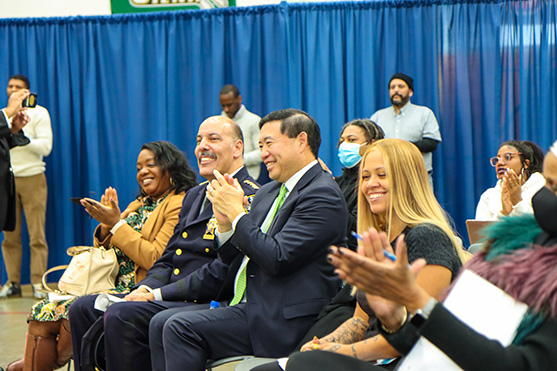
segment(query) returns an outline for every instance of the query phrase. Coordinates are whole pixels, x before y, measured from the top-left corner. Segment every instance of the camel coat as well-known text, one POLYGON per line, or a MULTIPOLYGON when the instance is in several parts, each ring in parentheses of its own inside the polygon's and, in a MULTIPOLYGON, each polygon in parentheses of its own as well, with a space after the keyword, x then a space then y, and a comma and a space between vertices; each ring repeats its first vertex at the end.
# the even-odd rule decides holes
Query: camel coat
MULTIPOLYGON (((118 228, 114 235, 110 234, 101 242, 98 238, 100 231, 100 226, 96 228, 94 242, 95 246, 102 246, 106 247, 110 244, 117 247, 125 254, 135 262, 135 282, 140 282, 145 276, 147 272, 154 263, 162 254, 170 238, 179 219, 179 214, 185 193, 176 194, 173 192, 166 197, 162 203, 155 208, 146 221, 142 228, 140 234, 127 224, 125 224, 118 228)), ((142 200, 135 200, 122 212, 121 217, 123 219, 136 210, 142 205, 142 200)))

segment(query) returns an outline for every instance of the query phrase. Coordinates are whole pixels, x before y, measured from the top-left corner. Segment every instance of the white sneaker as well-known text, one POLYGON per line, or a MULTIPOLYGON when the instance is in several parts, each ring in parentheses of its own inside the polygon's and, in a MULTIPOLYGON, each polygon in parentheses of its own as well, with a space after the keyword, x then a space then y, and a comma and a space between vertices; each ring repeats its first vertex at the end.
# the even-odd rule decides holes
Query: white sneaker
POLYGON ((48 295, 42 283, 38 283, 36 284, 32 284, 33 294, 34 298, 41 300, 46 298, 49 296, 48 295))
POLYGON ((21 287, 17 284, 13 282, 7 282, 2 288, 0 291, 0 299, 2 299, 12 297, 21 297, 21 287))

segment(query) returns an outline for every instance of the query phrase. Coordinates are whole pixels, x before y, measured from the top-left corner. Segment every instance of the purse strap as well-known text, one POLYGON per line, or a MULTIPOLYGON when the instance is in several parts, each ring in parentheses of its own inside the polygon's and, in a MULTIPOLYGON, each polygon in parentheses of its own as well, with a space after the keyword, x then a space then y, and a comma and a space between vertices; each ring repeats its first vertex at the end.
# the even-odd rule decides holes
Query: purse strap
POLYGON ((80 255, 78 254, 88 251, 95 247, 87 246, 72 246, 67 249, 67 253, 69 256, 73 256, 80 255))
POLYGON ((68 265, 58 265, 60 266, 56 266, 49 269, 43 274, 42 279, 43 286, 48 292, 59 293, 59 291, 55 290, 53 290, 47 285, 46 280, 47 275, 53 272, 61 270, 64 270, 70 266, 68 265))
MULTIPOLYGON (((100 249, 103 256, 108 251, 102 246, 97 247, 85 246, 74 246, 67 249, 67 254, 72 257, 91 250, 92 249, 96 248, 100 249)), ((70 265, 59 265, 49 269, 43 274, 42 279, 42 283, 45 289, 45 291, 49 292, 58 293, 62 292, 58 290, 52 290, 46 283, 46 278, 49 274, 53 272, 67 269, 70 265)))

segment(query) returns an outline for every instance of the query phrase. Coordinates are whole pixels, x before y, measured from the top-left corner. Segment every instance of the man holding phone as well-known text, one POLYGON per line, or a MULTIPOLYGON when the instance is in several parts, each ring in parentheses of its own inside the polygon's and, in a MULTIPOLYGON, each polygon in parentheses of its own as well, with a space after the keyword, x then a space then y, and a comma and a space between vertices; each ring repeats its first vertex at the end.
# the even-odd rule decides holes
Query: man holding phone
MULTIPOLYGON (((21 243, 22 212, 24 212, 30 241, 31 267, 31 281, 35 298, 40 299, 47 297, 45 293, 39 291, 42 287, 41 279, 47 267, 48 249, 45 236, 45 227, 47 196, 47 184, 45 174, 45 163, 42 158, 50 154, 52 147, 52 135, 51 122, 48 110, 41 106, 37 105, 37 94, 31 94, 22 101, 22 106, 27 106, 26 111, 29 117, 29 121, 25 128, 25 136, 30 140, 28 144, 10 149, 11 163, 15 177, 15 200, 16 218, 15 229, 11 232, 4 232, 4 240, 2 244, 2 252, 8 276, 8 281, 0 291, 0 299, 17 296, 21 296, 20 282, 21 278, 22 242, 21 243)), ((9 80, 7 88, 8 97, 23 90, 28 91, 30 87, 28 77, 21 75, 12 75, 9 80)))
POLYGON ((0 231, 13 230, 15 223, 15 191, 14 178, 11 170, 10 155, 9 149, 15 146, 29 144, 29 139, 24 136, 22 129, 28 121, 28 117, 23 109, 21 109, 21 103, 29 94, 28 90, 23 90, 10 97, 8 104, 4 109, 0 110, 0 206, 0 231))

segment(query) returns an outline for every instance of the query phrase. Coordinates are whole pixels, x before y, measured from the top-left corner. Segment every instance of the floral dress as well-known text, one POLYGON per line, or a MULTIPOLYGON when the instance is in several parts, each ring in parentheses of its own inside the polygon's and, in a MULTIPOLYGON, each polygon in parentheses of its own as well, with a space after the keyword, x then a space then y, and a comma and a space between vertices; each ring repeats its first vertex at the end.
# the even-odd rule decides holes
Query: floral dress
MULTIPOLYGON (((68 310, 70 306, 78 297, 70 299, 56 302, 52 302, 47 298, 36 303, 31 309, 27 320, 33 320, 43 322, 55 321, 68 318, 68 310)), ((117 247, 110 244, 108 248, 114 249, 116 254, 119 265, 119 271, 117 275, 115 288, 103 291, 112 294, 123 293, 127 293, 135 284, 135 263, 117 247)), ((134 212, 130 213, 125 219, 127 224, 140 233, 141 229, 151 213, 166 197, 163 197, 154 202, 147 201, 134 212)))

